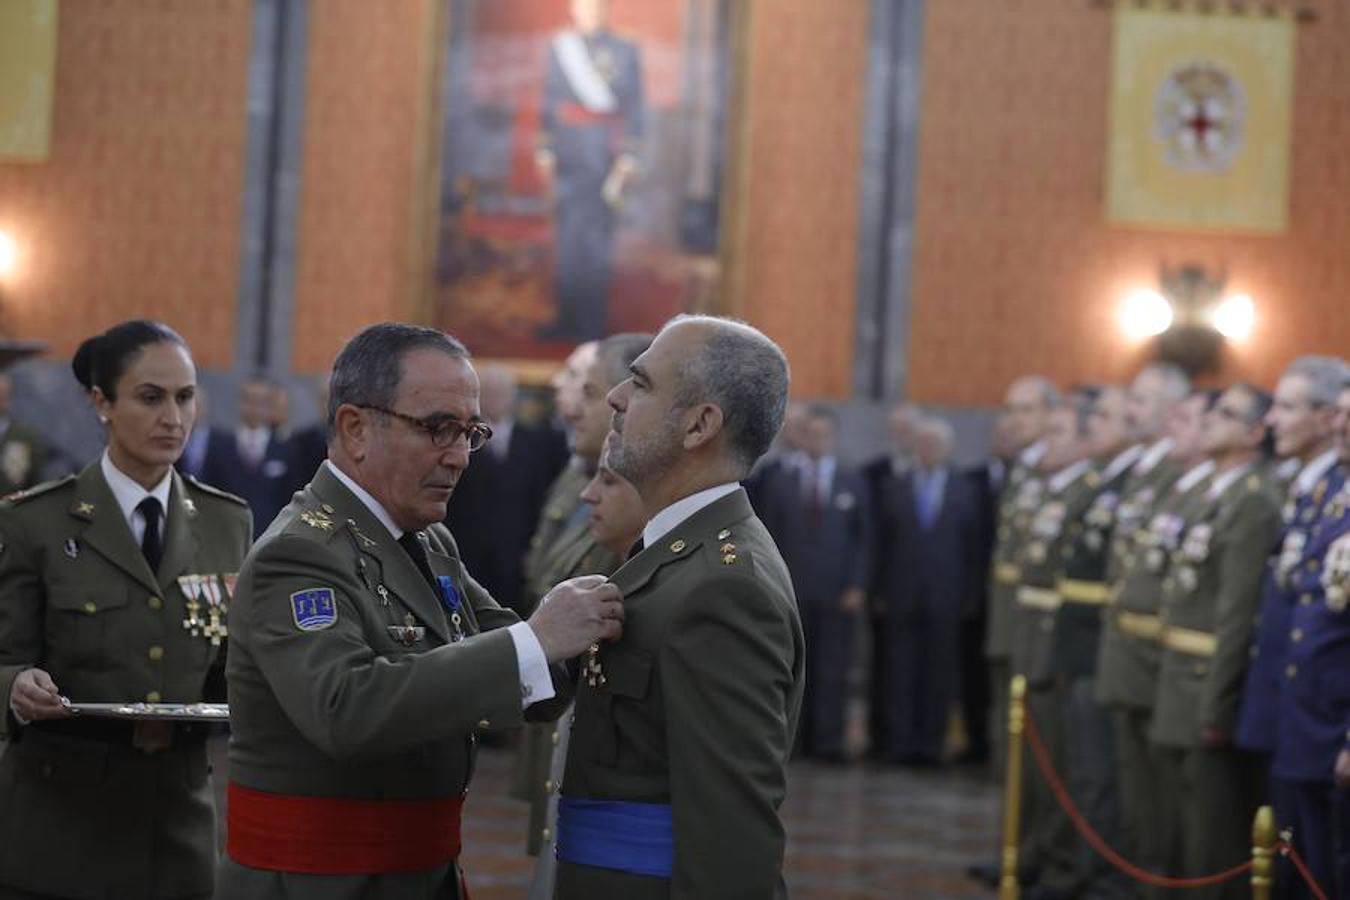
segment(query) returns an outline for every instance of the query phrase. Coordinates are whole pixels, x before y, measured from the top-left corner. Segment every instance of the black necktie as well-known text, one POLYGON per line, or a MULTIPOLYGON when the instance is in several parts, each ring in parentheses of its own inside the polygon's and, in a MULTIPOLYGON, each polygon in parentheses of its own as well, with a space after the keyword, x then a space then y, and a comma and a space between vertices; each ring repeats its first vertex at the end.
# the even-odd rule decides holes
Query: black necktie
POLYGON ((643 538, 639 537, 639 539, 632 545, 628 554, 628 558, 636 557, 645 547, 643 538))
POLYGON ((419 571, 434 591, 437 587, 437 581, 431 569, 426 551, 418 537, 418 532, 408 531, 397 541, 407 553, 419 571))
POLYGON ((145 529, 141 544, 141 550, 152 572, 157 573, 162 556, 162 544, 160 532, 160 521, 162 513, 162 508, 158 499, 152 496, 147 496, 138 504, 137 509, 143 516, 145 521, 145 529))

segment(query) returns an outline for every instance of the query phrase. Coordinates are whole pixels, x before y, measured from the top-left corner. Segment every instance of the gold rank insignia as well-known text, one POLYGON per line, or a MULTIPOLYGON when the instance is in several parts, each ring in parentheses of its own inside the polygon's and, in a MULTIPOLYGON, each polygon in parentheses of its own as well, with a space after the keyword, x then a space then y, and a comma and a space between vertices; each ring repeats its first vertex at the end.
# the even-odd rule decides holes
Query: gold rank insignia
POLYGON ((326 532, 331 531, 334 526, 332 519, 325 513, 321 511, 311 510, 307 510, 301 514, 300 518, 302 522, 316 529, 326 532))
POLYGON ((678 539, 671 543, 669 548, 672 553, 681 553, 686 547, 685 541, 678 539))
POLYGON ((736 552, 737 546, 732 542, 728 541, 720 546, 720 551, 722 554, 722 561, 724 565, 731 565, 736 562, 737 558, 736 552))
POLYGON ((1261 485, 1261 477, 1255 474, 1247 476, 1246 486, 1249 491, 1256 491, 1260 489, 1261 485))
POLYGON ((82 501, 77 504, 76 511, 79 515, 89 516, 93 515, 95 508, 94 504, 86 501, 82 501))

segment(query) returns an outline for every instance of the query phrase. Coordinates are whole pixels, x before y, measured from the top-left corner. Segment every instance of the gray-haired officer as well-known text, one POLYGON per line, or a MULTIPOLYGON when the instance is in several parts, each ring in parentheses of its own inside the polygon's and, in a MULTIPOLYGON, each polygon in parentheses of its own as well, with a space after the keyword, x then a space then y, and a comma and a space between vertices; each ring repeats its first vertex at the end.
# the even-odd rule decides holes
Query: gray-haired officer
MULTIPOLYGON (((1225 870, 1249 857, 1251 817, 1257 805, 1261 776, 1254 759, 1231 744, 1266 558, 1279 529, 1278 503, 1260 464, 1266 432, 1263 422, 1271 398, 1257 388, 1239 384, 1225 391, 1206 418, 1204 447, 1216 465, 1199 512, 1189 518, 1171 558, 1162 593, 1163 651, 1150 739, 1158 746, 1166 794, 1178 798, 1183 875, 1197 876, 1225 870)), ((1196 893, 1209 897, 1243 897, 1248 889, 1236 881, 1196 893)))
MULTIPOLYGON (((476 728, 520 723, 524 709, 553 697, 566 678, 549 667, 619 633, 623 612, 616 590, 597 579, 560 584, 526 623, 497 605, 461 566, 453 539, 443 525, 447 501, 472 452, 491 436, 480 416, 477 379, 464 346, 441 331, 390 323, 370 327, 347 343, 334 365, 329 399, 330 457, 259 541, 242 568, 230 617, 232 644, 228 668, 232 726, 227 853, 218 898, 392 898, 426 900, 464 897, 459 869, 460 817, 474 758, 476 728)), ((536 711, 556 716, 560 702, 536 711)))
POLYGON ((172 471, 195 419, 195 367, 182 337, 158 322, 131 320, 83 343, 71 363, 77 379, 88 392, 109 436, 106 451, 81 473, 16 495, 0 506, 0 692, 5 701, 0 733, 11 744, 0 760, 0 894, 7 898, 206 898, 212 894, 216 861, 215 812, 203 726, 72 715, 63 698, 80 703, 193 703, 222 700, 226 608, 253 530, 244 502, 172 471))

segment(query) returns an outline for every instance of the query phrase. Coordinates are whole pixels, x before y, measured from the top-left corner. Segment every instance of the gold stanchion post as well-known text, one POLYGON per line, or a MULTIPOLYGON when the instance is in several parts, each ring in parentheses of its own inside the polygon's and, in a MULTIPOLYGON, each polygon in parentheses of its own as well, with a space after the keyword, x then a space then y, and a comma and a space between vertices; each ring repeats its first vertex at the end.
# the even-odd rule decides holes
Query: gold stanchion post
POLYGON ((1253 900, 1270 900, 1273 878, 1274 858, 1277 835, 1273 812, 1271 806, 1262 806, 1257 812, 1253 822, 1253 864, 1251 880, 1253 900))
POLYGON ((1020 890, 1018 879, 1018 850, 1022 795, 1023 739, 1025 715, 1026 678, 1018 674, 1011 681, 1008 727, 1009 731, 1004 806, 1002 865, 999 900, 1019 900, 1020 890))

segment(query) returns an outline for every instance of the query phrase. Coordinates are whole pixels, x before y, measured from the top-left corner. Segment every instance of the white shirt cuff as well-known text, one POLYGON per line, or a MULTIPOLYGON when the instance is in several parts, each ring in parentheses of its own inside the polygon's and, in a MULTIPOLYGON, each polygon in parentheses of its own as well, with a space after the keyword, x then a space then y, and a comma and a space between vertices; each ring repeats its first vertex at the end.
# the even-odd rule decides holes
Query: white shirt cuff
POLYGON ((541 645, 530 626, 525 622, 519 622, 507 628, 515 647, 520 679, 522 708, 553 698, 556 694, 548 662, 541 645))

